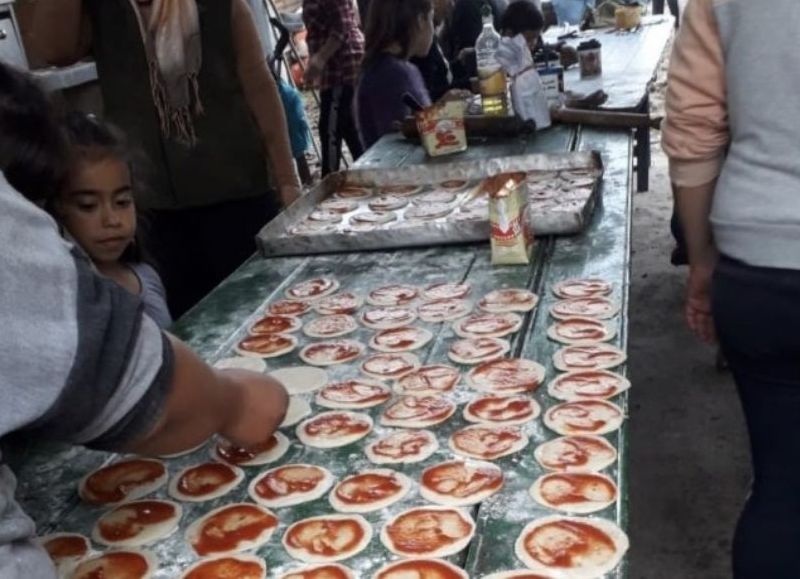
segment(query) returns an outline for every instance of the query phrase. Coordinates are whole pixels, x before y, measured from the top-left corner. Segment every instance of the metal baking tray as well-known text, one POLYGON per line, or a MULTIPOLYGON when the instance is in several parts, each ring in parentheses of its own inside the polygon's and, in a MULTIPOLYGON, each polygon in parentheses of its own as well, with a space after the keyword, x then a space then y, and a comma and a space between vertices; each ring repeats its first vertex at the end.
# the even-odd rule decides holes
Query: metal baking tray
POLYGON ((455 219, 461 208, 477 200, 482 180, 500 173, 521 171, 528 172, 592 171, 594 180, 590 187, 583 186, 577 196, 567 188, 550 193, 547 200, 530 198, 527 215, 535 236, 578 234, 586 225, 599 198, 603 167, 600 153, 596 151, 578 152, 518 155, 432 165, 411 165, 388 169, 356 169, 329 175, 263 228, 257 236, 258 247, 265 257, 377 250, 486 241, 490 235, 488 216, 470 220, 455 219), (398 212, 398 220, 370 231, 352 231, 347 225, 349 218, 356 214, 368 212, 367 199, 361 201, 358 209, 343 216, 342 223, 313 234, 298 233, 293 230, 314 211, 319 203, 330 198, 344 185, 371 188, 411 185, 424 186, 419 195, 438 190, 435 185, 450 180, 470 181, 470 186, 458 193, 453 214, 425 222, 405 220, 404 211, 398 212))

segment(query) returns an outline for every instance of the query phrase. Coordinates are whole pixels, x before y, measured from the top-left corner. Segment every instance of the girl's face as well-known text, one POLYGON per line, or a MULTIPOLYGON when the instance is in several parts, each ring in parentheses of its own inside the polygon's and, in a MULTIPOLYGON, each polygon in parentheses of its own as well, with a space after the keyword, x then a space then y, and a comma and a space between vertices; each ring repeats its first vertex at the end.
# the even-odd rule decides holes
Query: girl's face
POLYGON ((427 14, 419 16, 411 39, 410 54, 411 57, 423 57, 427 55, 430 50, 433 41, 434 27, 434 11, 430 10, 427 14))
POLYGON ((58 204, 57 210, 64 226, 95 263, 108 264, 118 261, 125 250, 133 241, 136 229, 136 216, 131 187, 131 179, 128 165, 123 161, 109 156, 96 159, 78 161, 70 172, 67 184, 58 204))

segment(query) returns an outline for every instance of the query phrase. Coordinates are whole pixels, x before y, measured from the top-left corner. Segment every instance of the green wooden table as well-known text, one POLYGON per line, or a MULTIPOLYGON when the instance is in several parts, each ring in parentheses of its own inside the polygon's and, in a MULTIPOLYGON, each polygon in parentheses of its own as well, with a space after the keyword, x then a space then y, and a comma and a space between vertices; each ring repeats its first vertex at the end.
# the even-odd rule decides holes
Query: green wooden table
MULTIPOLYGON (((341 281, 343 289, 362 292, 381 284, 393 282, 424 284, 437 281, 468 280, 473 286, 473 295, 479 296, 498 286, 528 287, 543 297, 540 304, 513 339, 513 353, 539 361, 547 367, 549 380, 556 375, 549 359, 558 346, 547 339, 548 306, 554 301, 548 290, 554 282, 573 276, 600 276, 614 283, 614 298, 622 304, 615 343, 626 348, 632 183, 632 133, 556 127, 533 137, 482 143, 471 147, 461 158, 483 158, 498 155, 593 149, 601 152, 605 167, 601 201, 588 228, 581 236, 538 239, 531 266, 491 267, 488 243, 409 250, 270 259, 254 256, 174 326, 174 331, 210 362, 226 356, 267 302, 279 297, 290 284, 320 274, 331 274, 341 281)), ((543 473, 533 457, 533 448, 554 436, 538 419, 526 429, 532 440, 526 450, 497 461, 508 477, 502 492, 472 511, 479 528, 471 547, 450 559, 468 570, 471 577, 522 566, 513 553, 513 542, 526 522, 549 513, 527 497, 528 486, 543 473)), ((11 460, 20 480, 19 498, 38 523, 40 534, 58 530, 88 533, 102 510, 81 504, 76 492, 77 481, 94 467, 115 459, 113 455, 50 445, 43 447, 20 447, 11 460)), ((266 468, 247 468, 247 480, 228 497, 207 503, 185 505, 181 531, 151 547, 163 562, 157 578, 172 577, 195 558, 183 540, 182 530, 202 514, 224 502, 246 499, 246 483, 266 468)), ((308 462, 326 466, 339 478, 370 465, 363 456, 363 444, 389 429, 379 427, 367 439, 334 452, 309 449, 298 442, 292 429, 287 430, 293 446, 281 462, 308 462)), ((284 529, 296 519, 332 511, 326 497, 300 507, 277 510, 282 524, 268 545, 258 551, 268 562, 271 577, 293 565, 279 543, 284 529)), ((391 556, 376 537, 382 523, 398 511, 423 503, 416 490, 400 503, 368 517, 377 531, 367 551, 345 562, 365 578, 391 556)), ((360 160, 359 166, 378 168, 427 162, 421 150, 392 136, 384 138, 360 160)), ((620 452, 618 463, 606 472, 619 483, 620 501, 600 515, 618 522, 624 529, 627 521, 626 462, 626 427, 608 437, 620 452)), ((416 479, 423 468, 452 456, 445 438, 464 425, 460 407, 455 416, 439 430, 441 449, 425 462, 397 469, 416 479)), ((435 332, 435 338, 419 355, 423 361, 446 361, 445 352, 454 335, 448 324, 424 325, 435 332)), ((188 465, 207 460, 208 447, 167 463, 171 474, 188 465)), ((268 361, 270 369, 300 363, 295 354, 268 361)), ((356 375, 356 367, 332 368, 332 379, 356 375)), ((555 403, 542 388, 533 395, 545 409, 555 403)), ((461 405, 473 394, 462 384, 453 399, 461 405)), ((366 342, 371 333, 362 328, 354 337, 366 342)), ((624 577, 627 569, 625 561, 611 576, 624 577)), ((627 394, 614 401, 627 409, 627 394)), ((381 407, 370 412, 376 420, 381 407)), ((166 497, 164 488, 154 496, 166 497)))

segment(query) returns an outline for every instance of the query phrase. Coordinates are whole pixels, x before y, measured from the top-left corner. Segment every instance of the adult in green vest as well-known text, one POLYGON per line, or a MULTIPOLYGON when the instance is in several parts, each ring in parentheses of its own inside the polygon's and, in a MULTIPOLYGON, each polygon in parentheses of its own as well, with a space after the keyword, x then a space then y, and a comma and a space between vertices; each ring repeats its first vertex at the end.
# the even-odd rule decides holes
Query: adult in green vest
POLYGON ((26 46, 33 59, 55 64, 69 64, 92 52, 96 59, 107 119, 124 129, 132 145, 146 154, 133 168, 139 202, 150 217, 152 249, 165 282, 170 308, 177 317, 202 298, 254 251, 254 237, 260 228, 300 194, 300 186, 291 152, 285 116, 275 82, 267 68, 253 16, 245 0, 37 0, 25 34, 26 46))

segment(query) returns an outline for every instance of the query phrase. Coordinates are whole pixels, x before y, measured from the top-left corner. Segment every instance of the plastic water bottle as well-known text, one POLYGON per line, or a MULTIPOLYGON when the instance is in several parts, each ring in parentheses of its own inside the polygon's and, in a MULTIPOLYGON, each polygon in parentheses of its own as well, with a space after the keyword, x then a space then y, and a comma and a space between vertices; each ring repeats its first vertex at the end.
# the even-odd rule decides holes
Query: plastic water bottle
POLYGON ((493 18, 490 6, 485 3, 482 10, 483 29, 476 42, 475 46, 479 83, 479 88, 482 99, 482 105, 483 113, 487 115, 508 115, 507 86, 505 73, 496 58, 496 54, 500 41, 500 36, 493 26, 493 18))

